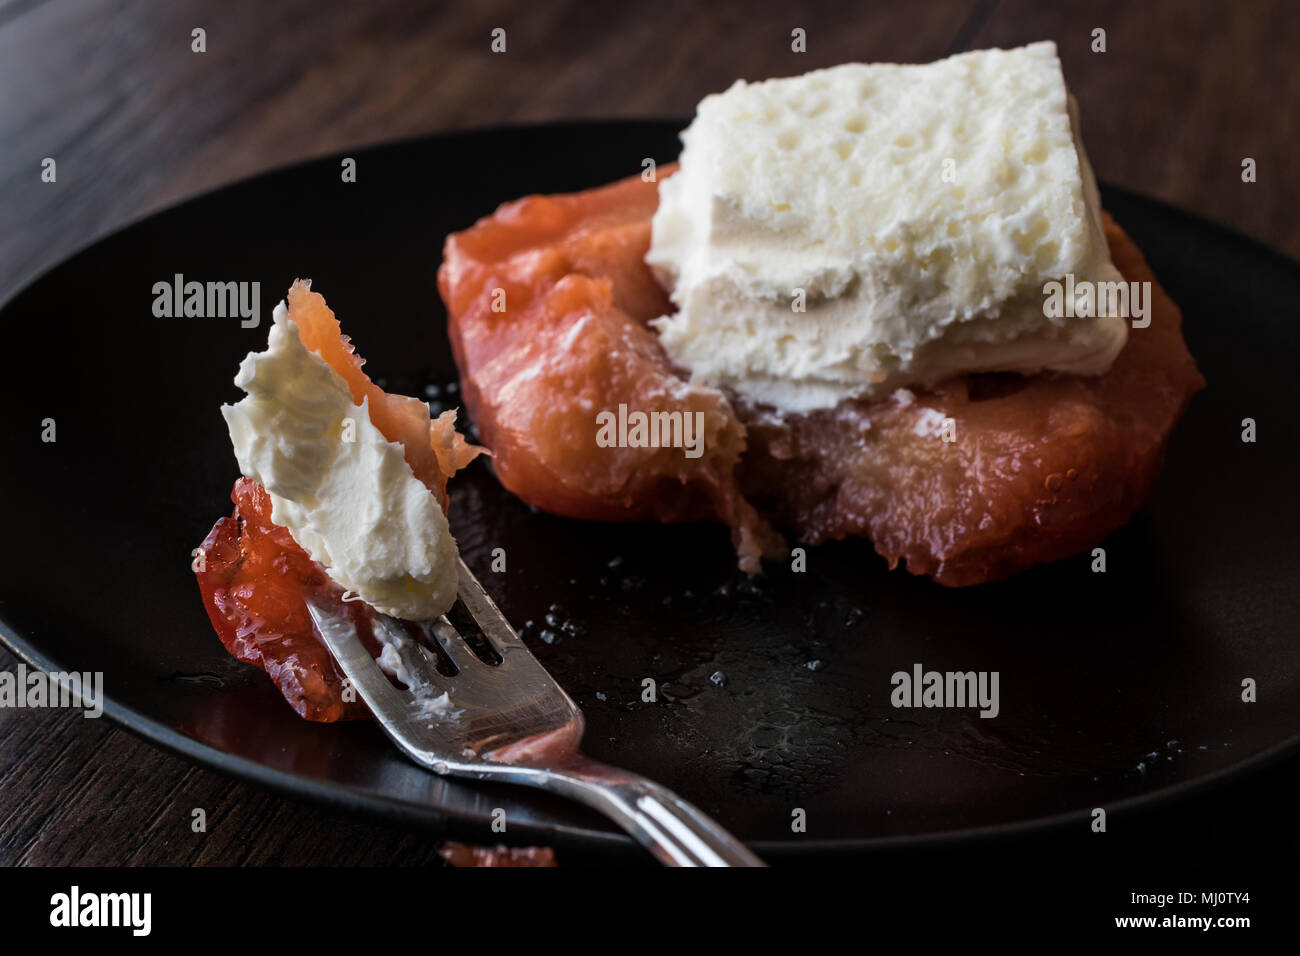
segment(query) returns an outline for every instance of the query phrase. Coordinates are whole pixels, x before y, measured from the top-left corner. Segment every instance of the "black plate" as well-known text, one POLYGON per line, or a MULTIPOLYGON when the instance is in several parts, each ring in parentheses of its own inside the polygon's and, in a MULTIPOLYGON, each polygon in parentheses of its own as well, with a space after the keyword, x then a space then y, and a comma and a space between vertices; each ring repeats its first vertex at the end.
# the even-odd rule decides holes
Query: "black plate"
MULTIPOLYGON (((453 482, 453 526, 468 560, 531 645, 587 712, 589 753, 667 783, 766 853, 1083 821, 1090 809, 1174 794, 1295 747, 1300 733, 1300 669, 1294 647, 1297 625, 1294 376, 1299 362, 1291 320, 1300 292, 1300 266, 1223 230, 1131 194, 1105 189, 1105 204, 1136 239, 1187 316, 1186 337, 1210 383, 1177 431, 1154 502, 1106 543, 1108 571, 1094 575, 1086 555, 981 588, 951 591, 887 568, 864 542, 814 548, 805 575, 777 567, 761 580, 738 576, 725 531, 716 527, 591 525, 536 513, 503 491, 483 464, 453 482), (972 711, 892 709, 890 675, 920 662, 928 669, 1000 671, 1001 716, 985 721, 972 711), (550 605, 558 605, 557 643, 539 639, 550 605), (506 548, 508 572, 489 573, 489 551, 506 548), (791 835, 792 809, 807 810, 808 834, 791 835), (1259 681, 1259 703, 1241 703, 1241 681, 1259 681), (1258 420, 1259 442, 1241 442, 1242 418, 1258 420), (658 703, 640 702, 643 679, 658 682, 658 703)), ((622 841, 589 812, 521 790, 442 781, 406 762, 371 725, 318 726, 297 719, 261 672, 228 658, 207 622, 189 566, 190 551, 223 513, 236 469, 217 404, 239 397, 231 381, 241 356, 264 345, 271 309, 295 276, 311 276, 386 386, 414 393, 455 380, 434 279, 444 236, 525 192, 576 190, 640 171, 642 157, 673 158, 678 123, 619 123, 468 133, 358 152, 357 183, 342 183, 339 158, 311 162, 207 195, 128 228, 51 271, 2 310, 9 357, 0 431, 8 516, 0 612, 7 643, 41 666, 104 671, 109 714, 148 738, 216 767, 291 791, 482 837, 493 807, 506 807, 513 836, 548 841, 622 841), (243 329, 236 319, 154 318, 152 286, 177 274, 201 281, 261 281, 261 328, 243 329), (44 418, 56 419, 57 442, 40 441, 44 418)))

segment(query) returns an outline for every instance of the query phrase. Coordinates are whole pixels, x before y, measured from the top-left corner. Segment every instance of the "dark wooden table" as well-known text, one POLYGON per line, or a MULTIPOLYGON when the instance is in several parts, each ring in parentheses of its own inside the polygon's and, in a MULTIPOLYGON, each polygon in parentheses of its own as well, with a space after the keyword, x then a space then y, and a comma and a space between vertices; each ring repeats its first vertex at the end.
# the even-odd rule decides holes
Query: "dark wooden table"
MULTIPOLYGON (((1186 207, 1300 258, 1300 66, 1300 14, 1293 0, 1229 3, 1107 1, 1068 5, 1030 0, 910 0, 898 3, 501 2, 325 4, 319 0, 234 0, 220 3, 0 0, 0 301, 81 246, 180 198, 295 160, 436 130, 570 118, 687 116, 702 95, 744 78, 791 74, 850 60, 928 61, 962 50, 1054 38, 1082 112, 1086 145, 1099 177, 1186 207), (507 53, 490 53, 490 30, 507 29, 507 53), (793 54, 789 37, 796 26, 807 31, 807 53, 793 54), (191 30, 206 30, 206 53, 191 52, 191 30), (1257 183, 1242 183, 1241 163, 1256 159, 1257 183), (57 182, 40 181, 45 157, 57 162, 57 182), (1106 30, 1106 53, 1090 51, 1096 28, 1106 30)), ((437 860, 437 839, 346 818, 264 792, 164 754, 108 723, 65 712, 0 710, 0 864, 229 864, 424 863, 437 860), (193 834, 188 823, 196 806, 207 811, 208 833, 193 834)), ((1300 796, 1294 765, 1272 769, 1266 783, 1278 813, 1300 796)))

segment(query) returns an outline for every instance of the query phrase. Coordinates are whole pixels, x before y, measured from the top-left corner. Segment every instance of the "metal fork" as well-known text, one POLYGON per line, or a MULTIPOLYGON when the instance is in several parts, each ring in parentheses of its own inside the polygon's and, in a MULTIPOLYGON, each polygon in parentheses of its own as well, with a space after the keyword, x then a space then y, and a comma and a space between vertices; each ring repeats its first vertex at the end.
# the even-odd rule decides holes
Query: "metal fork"
POLYGON ((446 677, 435 668, 433 653, 410 635, 402 621, 376 614, 375 637, 395 653, 401 665, 395 669, 406 690, 396 688, 359 639, 355 627, 326 604, 309 599, 308 608, 319 632, 338 663, 389 737, 413 760, 439 774, 529 785, 569 797, 603 812, 669 866, 764 866, 761 860, 697 808, 649 779, 585 758, 578 750, 585 724, 580 709, 535 658, 459 557, 459 600, 501 660, 495 665, 483 662, 446 616, 416 625, 428 639, 437 643, 458 670, 454 677, 446 677))

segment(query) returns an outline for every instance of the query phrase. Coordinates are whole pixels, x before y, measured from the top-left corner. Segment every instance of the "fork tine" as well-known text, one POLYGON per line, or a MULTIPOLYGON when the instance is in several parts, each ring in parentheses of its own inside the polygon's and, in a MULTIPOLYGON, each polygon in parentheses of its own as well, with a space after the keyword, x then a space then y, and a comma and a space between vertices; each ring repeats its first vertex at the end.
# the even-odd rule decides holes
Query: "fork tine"
POLYGON ((382 643, 393 647, 408 675, 422 687, 409 687, 412 692, 430 689, 441 692, 447 690, 426 651, 405 629, 403 623, 386 615, 376 614, 374 621, 376 636, 382 643))
POLYGON ((458 669, 463 670, 477 663, 481 663, 464 638, 444 615, 435 620, 422 622, 417 625, 427 638, 437 642, 458 669))
POLYGON ((469 569, 462 558, 458 556, 459 586, 459 597, 484 634, 500 653, 506 650, 522 651, 532 657, 531 653, 469 569))
POLYGON ((326 606, 308 598, 306 602, 310 614, 319 632, 339 666, 371 710, 376 712, 385 709, 400 712, 409 708, 410 700, 404 698, 401 692, 393 686, 360 640, 353 625, 326 606))

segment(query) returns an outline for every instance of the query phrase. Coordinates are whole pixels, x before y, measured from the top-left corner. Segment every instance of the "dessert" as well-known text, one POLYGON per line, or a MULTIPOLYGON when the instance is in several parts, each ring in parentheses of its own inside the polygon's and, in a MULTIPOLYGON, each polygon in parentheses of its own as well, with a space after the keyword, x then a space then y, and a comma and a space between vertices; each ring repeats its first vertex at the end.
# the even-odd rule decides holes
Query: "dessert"
POLYGON ((1072 274, 1081 285, 1120 280, 1102 235, 1097 192, 1052 43, 1039 43, 1017 50, 978 50, 925 66, 848 64, 795 77, 745 84, 705 98, 682 138, 681 170, 661 186, 647 261, 671 292, 676 310, 652 322, 671 360, 698 381, 727 388, 745 401, 797 413, 832 407, 845 399, 882 397, 902 386, 929 385, 968 373, 1060 371, 1094 375, 1108 368, 1127 339, 1126 317, 1048 317, 1043 306, 1043 283, 1072 274))
POLYGON ((300 280, 275 310, 267 351, 247 355, 234 382, 248 393, 239 403, 222 407, 242 473, 232 492, 234 515, 219 520, 196 553, 195 571, 209 617, 230 654, 265 669, 294 709, 309 720, 333 720, 367 715, 363 703, 343 692, 343 677, 314 631, 304 600, 308 594, 327 601, 354 623, 364 643, 386 664, 370 625, 376 612, 414 621, 435 618, 453 605, 457 588, 456 548, 446 520, 446 480, 479 453, 454 430, 454 410, 432 419, 424 401, 384 392, 362 372, 362 363, 322 297, 300 280))
POLYGON ((955 587, 995 580, 1096 544, 1131 516, 1151 492, 1171 429, 1203 382, 1181 338, 1181 317, 1122 230, 1102 214, 1052 44, 981 52, 922 67, 850 66, 732 90, 703 102, 677 167, 576 194, 518 199, 447 240, 439 280, 465 399, 503 484, 530 504, 561 515, 602 520, 714 520, 729 525, 742 569, 758 570, 760 557, 786 554, 786 540, 809 545, 847 536, 869 537, 887 562, 955 587), (620 408, 704 415, 703 454, 691 459, 674 447, 598 443, 597 415, 620 408), (1142 315, 1095 308, 1122 289, 1142 315), (1049 291, 1062 281, 1077 294, 1070 309, 1054 309, 1049 291))

